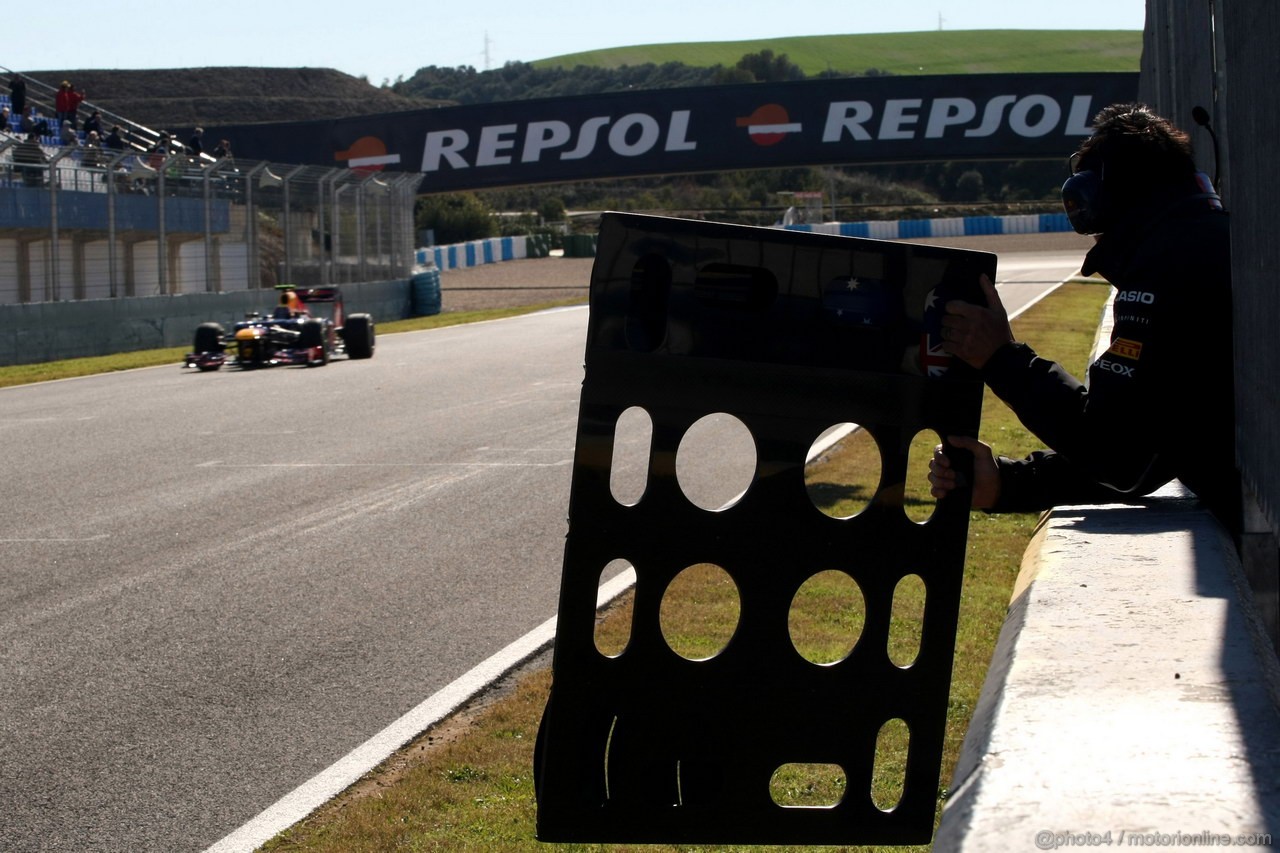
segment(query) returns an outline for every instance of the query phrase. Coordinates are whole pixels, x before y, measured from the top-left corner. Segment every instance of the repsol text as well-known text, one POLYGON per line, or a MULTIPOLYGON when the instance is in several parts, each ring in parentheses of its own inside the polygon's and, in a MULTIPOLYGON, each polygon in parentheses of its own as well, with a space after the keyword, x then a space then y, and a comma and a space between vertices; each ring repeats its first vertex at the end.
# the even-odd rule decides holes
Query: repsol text
MULTIPOLYGON (((631 111, 617 115, 597 115, 571 120, 556 118, 429 130, 425 135, 421 166, 422 173, 588 159, 600 156, 634 158, 660 153, 676 157, 697 153, 701 141, 692 129, 701 126, 693 109, 675 109, 664 112, 631 111)), ((916 140, 979 139, 1004 132, 1029 139, 1051 136, 1076 137, 1088 135, 1094 97, 1086 94, 1060 98, 1045 94, 996 95, 981 101, 963 97, 893 98, 877 102, 866 100, 828 101, 822 121, 791 121, 781 128, 787 134, 833 146, 875 142, 900 142, 916 140)), ((745 141, 747 132, 727 125, 713 128, 717 138, 706 143, 719 146, 736 131, 745 141)))

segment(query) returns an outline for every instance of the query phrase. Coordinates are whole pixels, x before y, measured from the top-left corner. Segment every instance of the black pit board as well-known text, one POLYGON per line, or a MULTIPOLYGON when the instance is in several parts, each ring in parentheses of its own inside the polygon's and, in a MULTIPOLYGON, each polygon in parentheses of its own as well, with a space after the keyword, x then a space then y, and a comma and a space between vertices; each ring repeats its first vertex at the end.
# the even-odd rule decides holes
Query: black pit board
POLYGON ((550 695, 539 733, 535 762, 539 840, 640 843, 914 844, 930 841, 934 820, 968 521, 968 493, 941 500, 926 523, 910 521, 902 508, 907 449, 918 431, 977 436, 983 390, 976 372, 935 352, 939 305, 952 297, 980 301, 979 274, 995 277, 995 255, 967 250, 610 212, 602 219, 590 291, 590 317, 550 695), (725 650, 708 660, 688 660, 674 653, 663 638, 658 611, 669 582, 685 568, 705 562, 724 569, 737 587, 741 618, 725 650), (732 415, 749 429, 757 452, 754 478, 739 500, 718 512, 699 508, 684 495, 675 470, 681 439, 690 425, 712 412, 732 415), (848 520, 826 516, 806 495, 805 456, 826 427, 857 423, 872 434, 881 452, 881 483, 867 508, 848 520), (840 662, 819 666, 801 657, 789 637, 788 612, 797 589, 813 574, 834 568, 854 578, 865 601, 865 624, 854 650, 840 662), (595 647, 597 589, 603 568, 618 559, 631 563, 637 575, 630 641, 620 654, 609 658, 595 647), (640 500, 625 506, 610 491, 614 433, 621 414, 640 407, 653 424, 647 483, 640 500), (836 765, 848 781, 844 797, 826 808, 788 808, 776 804, 768 788, 775 769, 791 764, 836 765), (907 668, 893 664, 887 650, 889 615, 897 583, 912 573, 922 579, 926 597, 919 654, 907 668), (910 744, 900 801, 887 812, 871 801, 870 786, 878 732, 892 719, 906 723, 910 744))

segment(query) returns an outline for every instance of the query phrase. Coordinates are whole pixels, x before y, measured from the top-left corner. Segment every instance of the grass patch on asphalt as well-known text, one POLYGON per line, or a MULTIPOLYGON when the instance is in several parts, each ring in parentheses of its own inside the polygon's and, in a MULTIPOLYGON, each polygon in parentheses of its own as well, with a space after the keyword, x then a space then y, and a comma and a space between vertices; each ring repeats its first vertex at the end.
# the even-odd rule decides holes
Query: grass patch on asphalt
MULTIPOLYGON (((0 367, 0 387, 6 387, 150 367, 181 364, 190 347, 172 347, 115 354, 111 355, 62 360, 43 363, 0 367)), ((424 330, 511 317, 553 308, 582 304, 586 301, 584 297, 509 308, 444 313, 376 324, 376 334, 381 335, 424 330)))
MULTIPOLYGON (((550 669, 543 667, 513 676, 509 690, 490 699, 473 712, 420 737, 353 788, 268 843, 263 849, 275 853, 290 851, 489 850, 642 850, 657 853, 713 849, 707 845, 547 845, 534 840, 536 809, 532 776, 534 740, 550 685, 550 669)), ((939 782, 939 813, 1009 602, 1012 586, 1038 517, 1033 514, 989 515, 975 511, 971 516, 943 765, 939 782)), ((1096 285, 1066 284, 1014 322, 1016 335, 1081 376, 1088 358, 1107 289, 1096 285)), ((800 618, 811 660, 843 656, 842 639, 859 626, 857 612, 840 612, 823 602, 849 600, 836 572, 804 591, 810 604, 800 618)), ((832 512, 841 512, 840 500, 858 501, 857 477, 869 466, 856 438, 826 453, 808 472, 809 483, 832 512), (821 490, 822 483, 856 487, 821 490)), ((981 436, 1003 455, 1020 456, 1041 446, 989 391, 985 400, 981 436)), ((628 593, 602 614, 596 641, 601 648, 622 648, 630 631, 628 593)), ((696 619, 737 619, 731 608, 716 608, 720 572, 701 573, 707 586, 688 593, 699 601, 696 619)), ((814 777, 785 780, 783 795, 829 802, 840 781, 814 777)), ((920 606, 905 600, 890 632, 910 648, 920 606)), ((729 626, 711 623, 698 629, 704 637, 722 636, 729 626)), ((892 788, 872 792, 877 801, 894 796, 892 788)), ((929 498, 918 493, 908 499, 922 508, 929 498)), ((891 767, 893 743, 884 746, 891 767)))

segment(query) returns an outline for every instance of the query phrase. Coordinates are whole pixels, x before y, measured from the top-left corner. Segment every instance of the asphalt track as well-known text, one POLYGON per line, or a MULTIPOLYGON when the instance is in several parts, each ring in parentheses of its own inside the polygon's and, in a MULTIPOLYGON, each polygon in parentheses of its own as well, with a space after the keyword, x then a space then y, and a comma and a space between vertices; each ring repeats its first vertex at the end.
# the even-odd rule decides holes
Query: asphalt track
MULTIPOLYGON (((168 367, 0 390, 0 434, 8 462, 0 490, 0 831, 4 851, 195 850, 207 848, 321 774, 480 666, 547 625, 556 608, 586 311, 571 309, 498 322, 380 338, 375 359, 323 367, 204 374, 168 367)), ((1001 256, 1001 290, 1011 310, 1074 272, 1080 254, 1001 256)))

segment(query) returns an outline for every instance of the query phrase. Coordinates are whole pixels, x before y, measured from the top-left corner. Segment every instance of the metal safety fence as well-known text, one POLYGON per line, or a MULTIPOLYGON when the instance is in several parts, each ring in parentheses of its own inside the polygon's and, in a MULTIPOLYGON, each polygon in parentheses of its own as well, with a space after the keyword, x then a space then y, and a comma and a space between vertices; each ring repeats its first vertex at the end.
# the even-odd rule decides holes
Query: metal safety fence
POLYGON ((120 151, 79 146, 54 147, 0 133, 0 304, 247 290, 287 283, 302 285, 351 283, 407 277, 414 266, 414 204, 421 175, 191 157, 185 153, 120 151))

